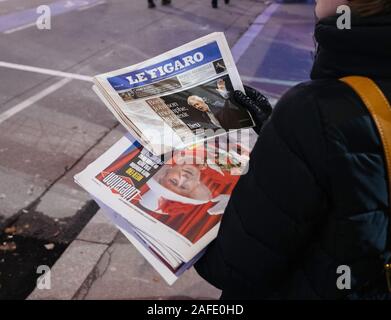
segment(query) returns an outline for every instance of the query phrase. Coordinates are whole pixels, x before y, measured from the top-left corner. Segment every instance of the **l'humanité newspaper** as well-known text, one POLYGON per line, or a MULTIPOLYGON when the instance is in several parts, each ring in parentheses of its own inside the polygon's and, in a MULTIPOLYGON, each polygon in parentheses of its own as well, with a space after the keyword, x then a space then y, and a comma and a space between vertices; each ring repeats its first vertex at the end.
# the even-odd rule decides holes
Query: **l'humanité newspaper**
POLYGON ((95 91, 122 124, 134 136, 146 147, 155 154, 160 155, 175 149, 179 149, 192 144, 199 137, 205 138, 205 129, 215 134, 207 134, 208 138, 221 134, 227 131, 253 127, 254 123, 248 111, 234 101, 231 97, 234 90, 244 90, 243 86, 226 40, 223 33, 213 33, 139 64, 96 76, 94 80, 95 84, 95 91))
POLYGON ((157 156, 144 147, 128 133, 82 172, 75 176, 75 181, 92 195, 126 235, 145 249, 163 264, 167 272, 175 275, 193 262, 199 253, 216 237, 222 215, 232 192, 241 175, 246 172, 250 151, 240 143, 232 139, 222 142, 217 147, 214 142, 203 143, 163 156, 157 156))

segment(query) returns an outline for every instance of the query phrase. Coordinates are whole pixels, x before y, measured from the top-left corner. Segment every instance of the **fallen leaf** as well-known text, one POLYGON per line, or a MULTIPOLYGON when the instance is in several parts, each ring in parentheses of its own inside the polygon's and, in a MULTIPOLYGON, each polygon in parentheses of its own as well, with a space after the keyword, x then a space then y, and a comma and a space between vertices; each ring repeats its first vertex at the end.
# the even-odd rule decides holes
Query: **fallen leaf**
POLYGON ((57 237, 60 233, 59 229, 58 231, 57 231, 51 236, 53 237, 57 237))
POLYGON ((53 250, 55 246, 53 243, 48 243, 50 244, 46 244, 44 245, 47 250, 53 250))
POLYGON ((8 234, 13 235, 15 234, 17 230, 15 226, 11 226, 13 227, 9 227, 5 229, 5 233, 8 234))
POLYGON ((28 190, 27 193, 28 195, 32 195, 34 191, 34 185, 30 185, 28 190))
POLYGON ((3 242, 2 246, 1 244, 0 247, 0 251, 12 251, 16 250, 17 247, 16 246, 15 242, 3 242))

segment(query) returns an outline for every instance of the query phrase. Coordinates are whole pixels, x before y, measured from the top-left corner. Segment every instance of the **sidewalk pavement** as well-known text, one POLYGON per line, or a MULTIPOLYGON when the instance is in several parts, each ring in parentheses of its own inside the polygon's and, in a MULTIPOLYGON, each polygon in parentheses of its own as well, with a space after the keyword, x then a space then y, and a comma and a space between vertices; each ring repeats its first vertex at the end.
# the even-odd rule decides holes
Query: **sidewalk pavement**
POLYGON ((27 299, 32 300, 41 300, 45 299, 66 300, 116 299, 120 300, 129 299, 161 299, 165 300, 188 299, 218 299, 221 292, 204 281, 193 268, 184 273, 173 286, 169 286, 124 236, 116 228, 100 210, 66 250, 51 270, 51 290, 35 289, 27 299))

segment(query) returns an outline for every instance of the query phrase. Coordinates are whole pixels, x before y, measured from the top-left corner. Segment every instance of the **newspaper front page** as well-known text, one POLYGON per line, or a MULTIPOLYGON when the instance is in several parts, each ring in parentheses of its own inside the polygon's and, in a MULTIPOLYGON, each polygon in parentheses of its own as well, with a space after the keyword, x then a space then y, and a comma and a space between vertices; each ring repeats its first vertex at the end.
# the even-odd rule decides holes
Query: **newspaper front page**
POLYGON ((171 154, 165 157, 158 157, 144 147, 128 133, 105 153, 82 172, 75 176, 75 180, 96 199, 119 214, 133 225, 135 229, 143 231, 138 233, 140 237, 147 238, 149 242, 156 241, 157 249, 161 243, 163 249, 171 251, 170 257, 171 265, 175 266, 175 262, 188 262, 211 242, 216 236, 221 218, 231 193, 240 177, 246 170, 249 152, 238 143, 229 142, 224 151, 221 145, 217 146, 211 142, 207 144, 202 143, 171 154))
POLYGON ((205 130, 214 131, 214 135, 209 134, 208 138, 226 131, 253 127, 254 123, 248 111, 233 101, 232 94, 234 90, 244 90, 243 86, 227 43, 223 33, 213 33, 204 37, 136 65, 99 75, 94 78, 95 85, 94 89, 117 118, 141 143, 155 154, 160 155, 175 149, 179 149, 194 143, 196 137, 205 137, 205 130))

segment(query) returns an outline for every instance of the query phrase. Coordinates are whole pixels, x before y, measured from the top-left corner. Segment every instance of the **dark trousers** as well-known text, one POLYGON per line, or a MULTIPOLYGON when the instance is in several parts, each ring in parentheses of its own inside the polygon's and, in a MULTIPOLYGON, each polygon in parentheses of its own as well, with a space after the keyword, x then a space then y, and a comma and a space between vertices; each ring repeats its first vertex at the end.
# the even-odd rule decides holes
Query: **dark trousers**
MULTIPOLYGON (((212 0, 212 6, 213 8, 217 8, 218 6, 218 0, 212 0)), ((228 4, 230 1, 231 0, 224 0, 225 4, 228 4)))

